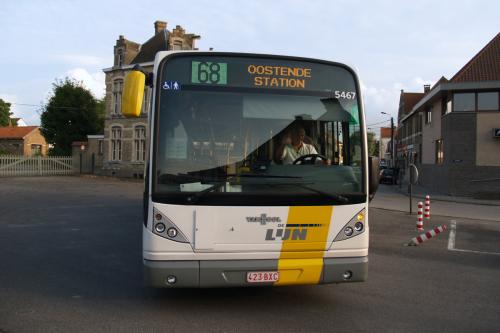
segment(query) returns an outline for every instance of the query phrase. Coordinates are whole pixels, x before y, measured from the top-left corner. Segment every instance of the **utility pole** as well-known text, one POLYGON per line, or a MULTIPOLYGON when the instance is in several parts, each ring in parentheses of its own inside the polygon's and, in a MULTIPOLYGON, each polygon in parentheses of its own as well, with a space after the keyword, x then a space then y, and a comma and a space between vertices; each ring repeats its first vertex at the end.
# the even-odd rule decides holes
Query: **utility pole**
MULTIPOLYGON (((395 155, 395 151, 394 132, 394 118, 391 116, 391 156, 391 167, 394 168, 395 166, 395 159, 394 161, 395 155)), ((381 112, 381 114, 382 114, 391 115, 385 112, 381 112)))
POLYGON ((391 117, 391 161, 393 169, 395 166, 395 159, 394 161, 395 155, 395 150, 394 133, 394 120, 392 116, 391 117))

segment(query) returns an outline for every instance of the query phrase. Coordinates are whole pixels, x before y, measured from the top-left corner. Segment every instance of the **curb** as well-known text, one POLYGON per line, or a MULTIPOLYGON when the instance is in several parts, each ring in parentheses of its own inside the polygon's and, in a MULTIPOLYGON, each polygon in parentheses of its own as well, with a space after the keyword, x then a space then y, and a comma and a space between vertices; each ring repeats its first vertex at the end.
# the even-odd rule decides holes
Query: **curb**
MULTIPOLYGON (((432 216, 437 216, 447 218, 458 218, 466 220, 477 221, 496 222, 500 222, 500 219, 482 218, 475 218, 452 215, 435 214, 432 216)), ((409 216, 416 216, 417 214, 415 213, 411 215, 408 214, 408 209, 404 210, 387 208, 369 206, 370 209, 375 209, 389 211, 395 212, 404 213, 409 216)))
MULTIPOLYGON (((493 206, 500 206, 500 202, 497 201, 499 200, 494 200, 497 202, 489 202, 481 200, 476 201, 472 201, 467 199, 461 199, 460 197, 440 198, 439 195, 432 195, 432 201, 436 201, 459 203, 476 205, 493 206)), ((397 189, 393 189, 394 192, 403 195, 409 198, 409 194, 401 190, 397 189)), ((414 198, 425 199, 425 195, 417 194, 412 194, 413 199, 414 198)), ((471 199, 474 200, 476 199, 471 199)))

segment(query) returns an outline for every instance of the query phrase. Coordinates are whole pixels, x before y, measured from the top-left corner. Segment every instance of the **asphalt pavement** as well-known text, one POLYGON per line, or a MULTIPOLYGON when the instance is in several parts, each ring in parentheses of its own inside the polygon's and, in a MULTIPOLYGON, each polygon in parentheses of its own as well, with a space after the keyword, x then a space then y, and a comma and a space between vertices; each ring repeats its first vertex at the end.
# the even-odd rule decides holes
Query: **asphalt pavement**
POLYGON ((141 196, 142 184, 111 179, 95 179, 72 177, 0 178, 0 332, 253 332, 500 332, 500 288, 500 222, 433 215, 426 227, 437 225, 455 226, 450 247, 452 233, 448 231, 419 246, 404 246, 416 235, 414 218, 403 211, 370 208, 370 260, 368 281, 363 283, 311 286, 264 288, 161 290, 145 288, 142 284, 141 232, 142 226, 141 196))

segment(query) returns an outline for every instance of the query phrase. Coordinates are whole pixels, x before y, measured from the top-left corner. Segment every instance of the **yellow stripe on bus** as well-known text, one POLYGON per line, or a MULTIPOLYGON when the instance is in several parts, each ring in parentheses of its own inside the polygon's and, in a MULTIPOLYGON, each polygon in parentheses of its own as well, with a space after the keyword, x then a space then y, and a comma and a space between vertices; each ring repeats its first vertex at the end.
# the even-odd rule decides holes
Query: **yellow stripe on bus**
POLYGON ((280 274, 279 281, 274 284, 279 285, 306 284, 316 284, 320 282, 323 265, 323 256, 326 246, 333 210, 333 206, 295 206, 290 208, 288 218, 287 225, 293 225, 289 228, 307 229, 307 236, 305 240, 298 239, 291 237, 283 241, 280 256, 278 263, 278 269, 280 274), (309 228, 308 225, 315 225, 309 228))

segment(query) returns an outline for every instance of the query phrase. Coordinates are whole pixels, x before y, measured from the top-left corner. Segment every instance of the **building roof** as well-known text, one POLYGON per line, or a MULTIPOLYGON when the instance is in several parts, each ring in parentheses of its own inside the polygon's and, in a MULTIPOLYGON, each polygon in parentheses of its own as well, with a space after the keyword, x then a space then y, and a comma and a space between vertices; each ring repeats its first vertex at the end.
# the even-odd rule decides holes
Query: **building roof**
POLYGON ((412 109, 415 104, 417 104, 424 95, 424 93, 403 93, 404 105, 404 114, 408 114, 412 109))
POLYGON ((391 138, 391 127, 381 127, 380 130, 380 137, 383 138, 391 138))
POLYGON ((164 51, 168 50, 168 46, 169 32, 167 29, 162 29, 151 38, 142 45, 139 52, 136 56, 132 61, 131 64, 135 64, 149 62, 154 61, 156 53, 160 51, 164 51))
POLYGON ((449 81, 454 83, 476 81, 496 81, 500 80, 500 33, 499 33, 482 49, 461 69, 449 81))
POLYGON ((39 128, 38 126, 21 126, 17 127, 0 127, 0 139, 22 139, 27 135, 33 131, 39 128))
POLYGON ((398 122, 400 122, 406 115, 410 114, 414 106, 424 97, 425 93, 403 92, 405 91, 401 90, 399 107, 398 116, 398 122))
POLYGON ((448 81, 444 76, 432 87, 430 91, 416 101, 416 103, 404 104, 404 113, 401 112, 401 104, 404 97, 409 99, 413 98, 402 91, 400 98, 400 109, 398 121, 403 122, 424 106, 436 100, 449 91, 472 90, 487 90, 498 89, 500 86, 500 33, 499 33, 481 50, 461 69, 448 81))
POLYGON ((442 77, 432 86, 430 90, 432 91, 435 88, 441 84, 450 82, 448 81, 449 80, 444 77, 444 76, 440 76, 442 77))

